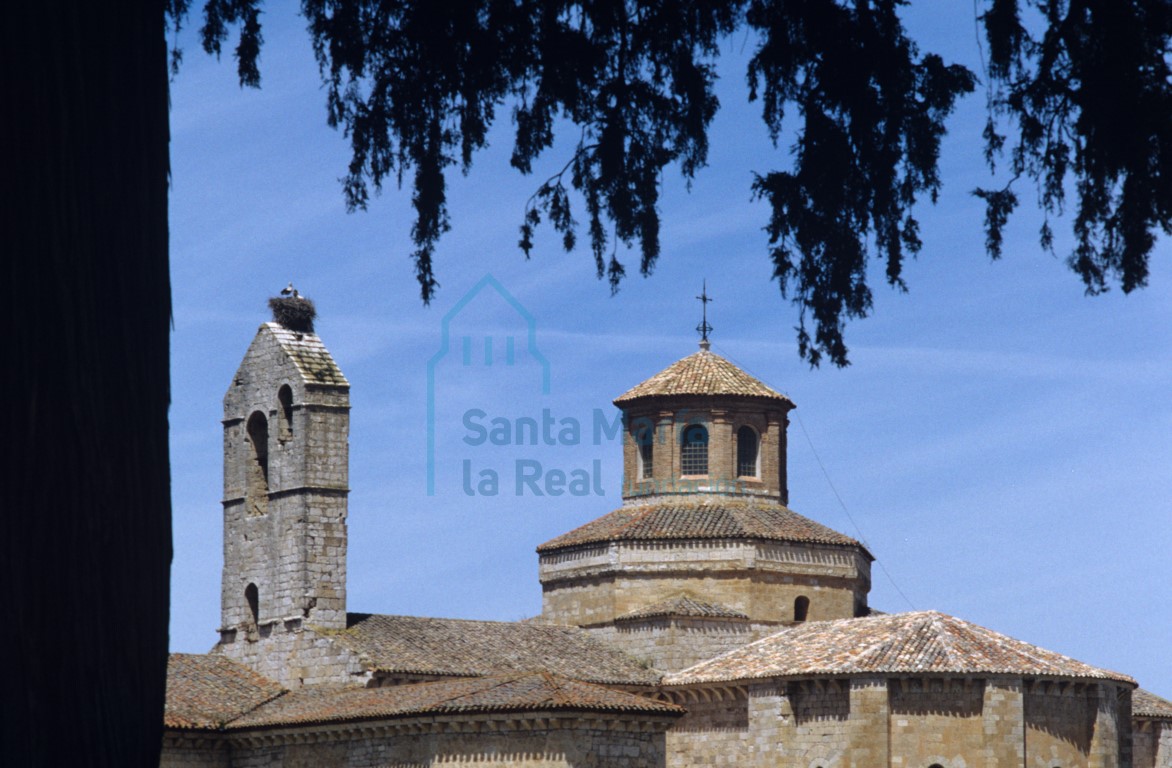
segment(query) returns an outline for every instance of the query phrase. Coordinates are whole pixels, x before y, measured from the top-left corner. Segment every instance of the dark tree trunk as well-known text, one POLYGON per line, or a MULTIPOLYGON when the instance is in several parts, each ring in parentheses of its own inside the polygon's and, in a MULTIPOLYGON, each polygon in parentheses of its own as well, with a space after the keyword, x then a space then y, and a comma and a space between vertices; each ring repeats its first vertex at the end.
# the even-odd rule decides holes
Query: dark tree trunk
POLYGON ((4 127, 4 295, 3 373, 12 419, 3 429, 10 447, 1 515, 4 521, 4 765, 154 766, 159 762, 167 643, 170 542, 170 498, 167 429, 170 305, 167 250, 168 120, 167 55, 163 4, 36 0, 7 5, 0 31, 5 83, 4 127))

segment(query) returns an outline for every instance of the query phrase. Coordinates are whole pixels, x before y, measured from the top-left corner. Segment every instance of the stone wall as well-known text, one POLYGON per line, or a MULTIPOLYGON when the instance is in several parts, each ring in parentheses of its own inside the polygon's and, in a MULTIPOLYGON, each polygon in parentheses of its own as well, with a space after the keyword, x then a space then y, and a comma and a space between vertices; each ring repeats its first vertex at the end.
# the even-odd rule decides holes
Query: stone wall
POLYGON ((543 588, 543 618, 549 622, 589 627, 609 623, 627 614, 684 594, 745 613, 752 621, 777 623, 793 621, 795 600, 802 595, 810 600, 807 620, 824 620, 854 617, 865 608, 870 585, 870 562, 861 551, 850 547, 737 540, 700 540, 673 542, 621 542, 541 554, 538 568, 543 588))
POLYGON ((1049 768, 1053 765, 1076 765, 1087 760, 1095 734, 1097 703, 1093 688, 1042 684, 1028 686, 1024 696, 1026 724, 1026 765, 1030 768, 1049 768))
POLYGON ((256 640, 263 627, 301 620, 325 627, 346 627, 346 584, 349 388, 318 338, 312 334, 295 335, 265 323, 253 341, 224 398, 224 556, 221 631, 256 640), (308 363, 325 372, 321 381, 305 369, 308 363))
POLYGON ((255 641, 231 632, 224 633, 221 642, 212 650, 244 665, 292 690, 303 686, 321 684, 343 684, 366 685, 371 674, 363 665, 357 655, 332 639, 329 635, 301 625, 291 627, 282 622, 262 626, 255 641))
MULTIPOLYGON (((764 681, 744 686, 731 684, 666 690, 672 701, 690 710, 668 734, 668 766, 729 764, 802 768, 927 768, 932 765, 956 768, 1120 768, 1130 764, 1131 727, 1123 722, 1128 697, 1122 685, 1110 683, 1038 682, 1009 677, 932 678, 932 677, 814 679, 802 681, 764 681)), ((1143 726, 1136 737, 1135 768, 1172 768, 1172 736, 1154 726, 1143 726)))
POLYGON ((231 752, 226 739, 221 734, 196 731, 166 730, 164 734, 160 763, 161 768, 232 768, 231 752))
POLYGON ((748 712, 748 697, 744 689, 723 689, 716 688, 683 692, 674 700, 688 710, 688 714, 679 720, 666 735, 666 764, 670 766, 728 766, 741 764, 748 752, 751 736, 748 712))
POLYGON ((1172 768, 1172 722, 1142 718, 1135 721, 1133 729, 1133 749, 1132 756, 1134 768, 1172 768))
POLYGON ((985 745, 984 723, 982 717, 984 686, 981 680, 936 678, 920 679, 907 678, 889 681, 891 764, 926 767, 935 763, 948 768, 968 765, 974 756, 983 755, 985 745))
POLYGON ((779 754, 784 764, 830 768, 834 766, 884 766, 889 764, 888 721, 888 701, 885 681, 867 678, 819 680, 791 683, 786 687, 786 697, 780 702, 779 754))
POLYGON ((471 715, 461 718, 418 717, 395 721, 352 723, 334 726, 306 726, 301 729, 227 733, 227 762, 199 762, 203 757, 175 741, 164 747, 162 766, 168 768, 222 765, 237 768, 268 768, 277 764, 286 768, 420 768, 442 763, 473 763, 479 766, 523 766, 527 768, 657 768, 665 764, 665 730, 674 718, 563 713, 535 713, 521 717, 502 715, 471 715))
POLYGON ((679 671, 702 661, 730 651, 778 630, 777 625, 754 624, 741 620, 727 620, 675 617, 657 617, 645 619, 624 621, 590 630, 599 638, 653 668, 662 671, 679 671))
POLYGON ((987 765, 1020 767, 1024 765, 1025 755, 1025 731, 1023 686, 1020 678, 1006 677, 997 677, 984 680, 982 715, 982 728, 985 740, 982 752, 983 762, 987 765))

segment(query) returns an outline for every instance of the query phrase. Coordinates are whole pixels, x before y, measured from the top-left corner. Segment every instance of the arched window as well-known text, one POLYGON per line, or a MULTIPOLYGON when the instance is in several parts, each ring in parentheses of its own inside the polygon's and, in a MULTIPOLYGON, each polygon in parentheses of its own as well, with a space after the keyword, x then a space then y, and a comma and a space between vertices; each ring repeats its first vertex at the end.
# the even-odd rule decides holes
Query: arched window
POLYGON ((654 432, 653 428, 649 426, 642 426, 636 430, 636 438, 639 462, 639 477, 645 480, 653 477, 653 454, 654 432))
POLYGON ((247 512, 256 515, 266 514, 269 488, 268 473, 268 422, 260 411, 253 413, 247 422, 247 436, 252 449, 252 456, 248 468, 246 499, 247 512))
POLYGON ((259 623, 259 596, 257 586, 253 583, 249 583, 246 588, 244 595, 249 611, 249 615, 251 622, 251 627, 256 627, 259 623))
POLYGON ((810 602, 808 597, 804 596, 798 596, 794 602, 794 622, 804 622, 807 618, 810 602))
POLYGON ((278 391, 278 395, 280 422, 280 428, 279 440, 284 441, 290 439, 293 435, 293 398, 292 391, 289 385, 283 385, 278 391))
POLYGON ((681 470, 683 475, 708 475, 708 431, 703 425, 694 424, 686 427, 683 433, 681 455, 681 470))
POLYGON ((759 473, 758 466, 759 450, 758 435, 752 427, 742 425, 737 432, 737 476, 742 477, 758 477, 759 473))

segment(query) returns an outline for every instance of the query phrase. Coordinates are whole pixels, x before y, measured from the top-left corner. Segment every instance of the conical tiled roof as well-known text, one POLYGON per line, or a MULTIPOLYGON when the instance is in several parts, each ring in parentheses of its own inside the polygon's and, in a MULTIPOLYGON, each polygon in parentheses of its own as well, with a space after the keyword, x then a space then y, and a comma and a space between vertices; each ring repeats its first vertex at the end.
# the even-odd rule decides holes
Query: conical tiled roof
POLYGON ((1132 716, 1166 720, 1172 720, 1172 702, 1143 689, 1136 689, 1132 695, 1132 716))
POLYGON ((665 677, 665 684, 692 684, 775 677, 836 676, 883 674, 998 674, 1103 679, 1134 683, 1131 677, 1089 665, 939 612, 925 611, 841 620, 810 622, 782 630, 761 640, 665 677))
POLYGON ((857 541, 800 515, 777 503, 732 499, 727 500, 677 501, 623 507, 545 543, 536 548, 539 553, 600 542, 644 540, 749 539, 796 542, 862 547, 857 541))
POLYGON ((788 398, 747 373, 728 360, 706 349, 682 359, 621 395, 612 402, 618 406, 643 398, 666 397, 694 395, 699 396, 727 395, 763 398, 780 401, 790 408, 795 406, 788 398))

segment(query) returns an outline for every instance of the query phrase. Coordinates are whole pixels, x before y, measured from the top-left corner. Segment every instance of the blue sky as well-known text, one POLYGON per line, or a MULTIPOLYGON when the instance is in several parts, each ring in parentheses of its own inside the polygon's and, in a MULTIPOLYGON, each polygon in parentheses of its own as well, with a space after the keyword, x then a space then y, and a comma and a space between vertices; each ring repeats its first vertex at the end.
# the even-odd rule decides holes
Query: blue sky
MULTIPOLYGON (((764 205, 750 202, 751 172, 784 167, 788 154, 772 147, 742 84, 747 40, 729 40, 709 163, 688 193, 677 173, 665 175, 662 256, 651 278, 639 277, 635 253, 618 296, 596 279, 588 251, 562 252, 555 234, 543 229, 528 263, 515 246, 524 205, 539 180, 563 165, 569 148, 558 144, 526 178, 510 169, 507 111, 468 176, 449 175, 452 227, 436 254, 439 294, 430 308, 421 304, 409 259, 410 193, 389 187, 364 213, 346 214, 338 181, 348 162, 347 142, 325 124, 324 97, 303 20, 283 5, 265 14, 261 91, 240 90, 229 57, 217 63, 185 32, 186 59, 172 90, 171 248, 174 309, 171 428, 175 542, 171 630, 173 651, 204 652, 216 642, 221 562, 221 398, 259 323, 267 319, 266 299, 291 280, 317 303, 319 333, 352 383, 349 608, 369 612, 512 620, 540 612, 535 546, 620 505, 618 443, 591 435, 595 417, 613 418, 612 398, 696 349, 700 283, 708 280, 713 349, 793 398, 789 461, 792 509, 867 543, 877 557, 870 603, 881 610, 937 609, 1094 664, 1131 674, 1152 691, 1172 697, 1172 586, 1168 565, 1172 542, 1172 412, 1167 403, 1172 372, 1172 262, 1166 237, 1158 243, 1147 290, 1086 298, 1075 274, 1036 245, 1037 219, 1028 208, 1010 226, 1001 263, 984 256, 981 204, 967 193, 989 179, 981 160, 982 97, 972 97, 954 114, 943 156, 941 202, 919 208, 925 250, 905 270, 909 294, 887 290, 876 268, 874 316, 847 327, 853 366, 811 371, 796 355, 797 313, 770 279, 764 205), (427 362, 441 349, 441 320, 488 273, 534 318, 536 346, 550 368, 549 394, 542 394, 541 362, 526 349, 524 319, 494 292, 482 292, 452 319, 452 339, 517 338, 515 366, 462 365, 458 346, 435 367, 436 493, 426 494, 427 362), (469 446, 464 414, 541 418, 544 411, 583 426, 578 445, 469 446), (517 460, 539 463, 543 471, 589 471, 603 496, 517 496, 512 475, 517 460), (502 474, 497 495, 467 495, 462 478, 464 462, 502 474)), ((971 2, 917 3, 908 25, 924 45, 979 68, 971 2)))

